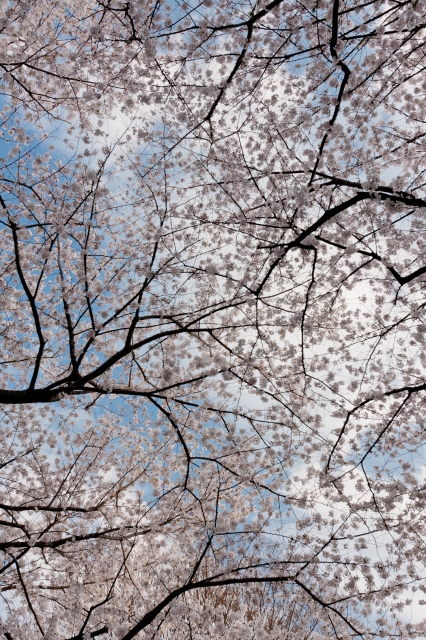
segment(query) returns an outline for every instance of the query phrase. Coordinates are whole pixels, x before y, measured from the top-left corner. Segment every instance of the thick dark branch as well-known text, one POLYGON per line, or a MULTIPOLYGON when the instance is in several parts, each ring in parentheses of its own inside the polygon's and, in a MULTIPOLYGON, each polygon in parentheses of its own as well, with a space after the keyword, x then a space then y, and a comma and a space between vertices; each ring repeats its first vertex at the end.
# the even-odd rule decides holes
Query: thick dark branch
POLYGON ((15 261, 19 279, 24 290, 30 305, 34 321, 39 342, 39 347, 33 372, 29 387, 29 390, 33 390, 38 376, 40 365, 46 342, 43 335, 38 311, 34 297, 29 288, 22 270, 19 250, 17 230, 16 222, 10 221, 13 239, 15 254, 15 261))
POLYGON ((45 340, 42 332, 40 320, 34 297, 28 286, 22 270, 19 251, 17 231, 17 224, 11 220, 9 214, 6 204, 2 196, 0 194, 0 203, 2 207, 6 212, 9 217, 10 226, 12 233, 15 255, 15 261, 19 278, 28 300, 29 301, 39 341, 39 349, 37 354, 36 361, 31 381, 30 382, 29 389, 33 389, 36 382, 43 353, 46 341, 45 340))
MULTIPOLYGON (((266 248, 271 249, 283 247, 283 255, 288 252, 292 248, 297 246, 313 233, 319 229, 322 225, 332 219, 340 213, 363 200, 371 198, 371 195, 367 192, 360 192, 348 200, 324 212, 324 214, 314 223, 305 230, 300 233, 294 240, 287 243, 281 243, 258 248, 266 248)), ((254 293, 258 296, 275 268, 281 261, 283 256, 278 256, 271 265, 267 273, 254 293)))
MULTIPOLYGON (((100 629, 90 632, 89 635, 90 638, 94 638, 101 635, 108 633, 109 630, 107 626, 105 626, 100 629)), ((81 633, 77 635, 67 639, 68 640, 82 640, 83 638, 83 634, 81 633)))
POLYGON ((275 249, 279 247, 283 249, 282 255, 276 258, 268 269, 268 271, 254 293, 258 296, 272 273, 281 261, 285 254, 292 248, 300 245, 305 239, 339 214, 361 201, 378 199, 384 201, 389 200, 393 202, 397 202, 411 206, 422 208, 426 208, 426 201, 420 198, 413 197, 406 194, 379 193, 366 191, 362 191, 357 194, 348 200, 330 209, 326 210, 322 216, 315 222, 302 232, 293 240, 287 243, 280 243, 264 246, 259 246, 259 248, 275 249))
POLYGON ((189 591, 198 589, 232 585, 259 584, 292 582, 296 584, 308 594, 312 599, 323 607, 329 609, 347 624, 356 634, 360 635, 347 618, 337 609, 313 593, 304 583, 292 576, 267 576, 263 577, 232 578, 219 580, 207 579, 201 580, 197 582, 187 584, 170 592, 166 598, 150 611, 130 630, 120 640, 131 640, 141 631, 154 621, 169 604, 181 595, 189 591))

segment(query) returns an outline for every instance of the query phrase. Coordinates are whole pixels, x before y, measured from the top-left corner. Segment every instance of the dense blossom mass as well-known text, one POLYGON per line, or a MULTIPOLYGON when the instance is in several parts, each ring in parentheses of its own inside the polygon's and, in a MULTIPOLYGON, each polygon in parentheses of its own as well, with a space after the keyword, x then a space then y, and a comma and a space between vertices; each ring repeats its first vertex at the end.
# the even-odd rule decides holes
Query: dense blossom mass
POLYGON ((286 640, 426 638, 421 604, 426 604, 426 475, 424 466, 426 375, 426 0, 202 0, 73 0, 0 0, 0 423, 0 631, 7 640, 131 640, 286 640))

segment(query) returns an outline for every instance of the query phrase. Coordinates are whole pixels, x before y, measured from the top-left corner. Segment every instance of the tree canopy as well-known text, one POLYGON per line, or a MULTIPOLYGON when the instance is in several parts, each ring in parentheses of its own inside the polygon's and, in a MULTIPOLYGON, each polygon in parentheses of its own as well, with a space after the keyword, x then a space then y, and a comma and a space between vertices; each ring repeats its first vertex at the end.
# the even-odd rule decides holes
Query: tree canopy
POLYGON ((426 4, 423 0, 355 2, 351 0, 209 0, 61 1, 1 0, 0 266, 0 617, 5 640, 66 640, 151 638, 185 640, 304 640, 426 637, 421 611, 426 585, 425 393, 426 389, 426 163, 426 4))

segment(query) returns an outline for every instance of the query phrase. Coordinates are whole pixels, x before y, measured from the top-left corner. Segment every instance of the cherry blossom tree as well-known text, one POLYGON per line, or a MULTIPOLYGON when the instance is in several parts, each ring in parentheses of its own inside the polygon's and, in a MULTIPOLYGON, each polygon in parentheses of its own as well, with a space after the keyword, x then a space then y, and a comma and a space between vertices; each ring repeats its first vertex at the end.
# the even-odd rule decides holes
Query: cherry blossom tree
POLYGON ((1 346, 0 581, 2 632, 6 639, 86 640, 90 638, 228 639, 425 638, 421 610, 426 586, 424 509, 426 505, 424 462, 426 369, 425 146, 425 1, 308 0, 169 2, 5 1, 1 2, 0 279, 1 346))

